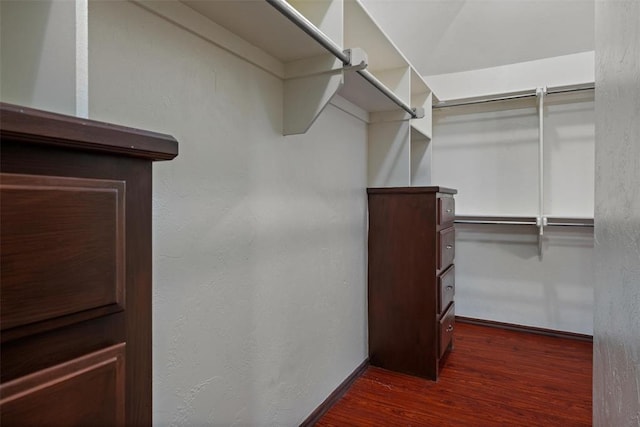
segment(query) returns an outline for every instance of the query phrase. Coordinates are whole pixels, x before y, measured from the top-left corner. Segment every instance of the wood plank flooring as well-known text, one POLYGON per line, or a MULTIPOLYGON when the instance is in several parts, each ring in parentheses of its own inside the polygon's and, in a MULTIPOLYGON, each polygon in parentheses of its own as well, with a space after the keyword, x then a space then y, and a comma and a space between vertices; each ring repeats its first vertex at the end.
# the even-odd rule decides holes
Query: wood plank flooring
POLYGON ((455 350, 448 357, 437 383, 431 381, 370 367, 316 425, 323 426, 544 426, 590 426, 592 417, 592 343, 460 323, 456 323, 455 350))

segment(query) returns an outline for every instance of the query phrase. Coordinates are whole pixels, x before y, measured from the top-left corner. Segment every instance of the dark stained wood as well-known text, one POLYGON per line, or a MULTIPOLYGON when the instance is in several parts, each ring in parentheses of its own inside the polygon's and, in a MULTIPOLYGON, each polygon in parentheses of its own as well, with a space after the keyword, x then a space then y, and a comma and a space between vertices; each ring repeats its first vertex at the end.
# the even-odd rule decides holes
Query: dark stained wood
POLYGON ((455 199, 451 197, 447 197, 443 198, 438 198, 438 225, 443 226, 447 226, 452 225, 455 219, 455 199))
POLYGON ((455 257, 455 231, 453 227, 438 232, 438 246, 439 250, 438 255, 438 270, 442 270, 447 268, 452 264, 455 257))
POLYGON ((0 423, 4 426, 124 426, 124 378, 125 344, 119 344, 15 380, 0 385, 0 423))
POLYGON ((452 301, 453 303, 455 292, 455 266, 452 266, 439 276, 438 277, 438 296, 437 300, 438 302, 437 313, 442 315, 442 311, 447 308, 452 301))
POLYGON ((453 338, 455 327, 455 305, 453 302, 449 307, 446 313, 441 317, 440 322, 440 331, 439 352, 439 356, 443 357, 445 352, 450 349, 453 344, 453 338))
POLYGON ((125 341, 125 313, 122 311, 108 316, 81 321, 43 333, 28 335, 21 339, 14 339, 2 344, 2 358, 0 358, 0 374, 2 383, 13 380, 17 378, 64 362, 125 341))
POLYGON ((0 132, 3 139, 30 143, 42 143, 47 145, 110 153, 116 153, 154 160, 170 160, 178 155, 178 143, 172 136, 158 133, 43 111, 5 103, 0 103, 0 132))
POLYGON ((591 426, 592 400, 592 344, 575 340, 557 338, 467 324, 457 324, 455 351, 449 354, 438 383, 370 366, 344 396, 316 425, 321 426, 469 426, 473 427, 510 426, 591 426))
POLYGON ((367 190, 368 194, 412 194, 429 193, 427 194, 438 193, 452 195, 457 194, 457 190, 449 188, 437 186, 418 186, 414 187, 391 187, 369 188, 367 190))
POLYGON ((368 189, 369 213, 368 270, 369 357, 371 365, 437 380, 440 358, 440 315, 448 306, 441 307, 441 293, 439 289, 439 271, 448 268, 453 261, 454 250, 443 248, 447 258, 442 260, 442 269, 439 265, 441 243, 453 245, 455 235, 450 222, 442 225, 437 224, 439 197, 452 198, 453 190, 436 187, 368 189), (444 227, 448 227, 441 239, 439 233, 444 227))
POLYGON ((113 304, 124 307, 124 182, 1 173, 0 178, 0 215, 1 263, 0 270, 1 296, 0 318, 2 330, 113 304))
MULTIPOLYGON (((61 179, 72 178, 80 181, 97 180, 124 182, 124 234, 122 238, 124 249, 123 275, 126 304, 113 304, 69 314, 60 313, 57 317, 2 330, 2 382, 18 381, 26 375, 36 375, 39 371, 115 344, 126 343, 126 362, 123 366, 124 398, 124 424, 134 426, 151 426, 152 379, 151 336, 151 159, 173 158, 178 149, 172 137, 39 112, 32 113, 34 128, 29 127, 23 112, 9 111, 3 104, 0 155, 2 173, 28 175, 36 179, 61 179), (89 315, 93 310, 100 311, 100 317, 89 315), (112 312, 114 307, 124 307, 124 311, 112 312), (85 146, 80 142, 83 138, 89 139, 85 146), (95 135, 90 131, 95 125, 95 135)), ((112 206, 107 204, 90 215, 97 220, 106 208, 116 216, 112 206)), ((93 227, 103 226, 113 235, 115 227, 96 222, 93 227)), ((74 248, 60 248, 62 255, 67 251, 78 253, 74 248)), ((77 265, 79 269, 92 267, 90 262, 77 265)), ((92 399, 100 403, 101 395, 93 393, 92 399)), ((31 257, 34 263, 42 262, 41 258, 31 257)), ((116 291, 115 301, 123 301, 116 291)), ((75 204, 68 202, 68 207, 73 208, 75 204)), ((34 214, 31 209, 24 214, 34 214)))
POLYGON ((461 316, 456 316, 456 321, 458 322, 491 327, 508 330, 538 334, 554 337, 584 341, 589 342, 593 342, 593 336, 591 335, 555 330, 522 325, 519 325, 508 323, 488 320, 472 318, 461 316))
POLYGON ((366 359, 328 396, 300 425, 300 427, 306 427, 315 425, 322 417, 347 391, 351 386, 366 370, 369 365, 368 359, 366 359))

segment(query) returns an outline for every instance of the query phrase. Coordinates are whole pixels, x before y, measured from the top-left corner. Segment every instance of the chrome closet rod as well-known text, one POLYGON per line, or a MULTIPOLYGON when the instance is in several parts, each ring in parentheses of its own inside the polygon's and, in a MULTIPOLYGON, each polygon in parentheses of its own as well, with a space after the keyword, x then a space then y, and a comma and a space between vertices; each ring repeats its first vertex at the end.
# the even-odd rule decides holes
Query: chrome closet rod
MULTIPOLYGON (((513 92, 505 94, 493 96, 454 99, 449 101, 439 101, 438 103, 434 104, 432 108, 436 109, 461 106, 480 104, 493 102, 513 100, 536 97, 536 89, 523 91, 513 92)), ((595 90, 595 85, 591 83, 588 84, 564 86, 560 86, 548 89, 547 95, 556 94, 560 94, 583 91, 595 90)))
POLYGON ((392 92, 378 80, 375 76, 365 69, 366 70, 359 70, 358 73, 371 84, 401 108, 411 115, 412 118, 419 118, 416 110, 412 108, 405 103, 396 95, 392 92))
POLYGON ((344 65, 351 65, 351 57, 346 53, 334 42, 329 38, 312 23, 285 0, 266 0, 269 4, 275 8, 286 17, 294 24, 320 44, 337 58, 341 60, 344 65))
MULTIPOLYGON (((343 50, 312 23, 285 0, 265 0, 287 18, 295 25, 311 37, 337 58, 341 60, 345 66, 352 65, 350 55, 343 50)), ((416 109, 412 108, 404 102, 396 95, 392 92, 366 69, 357 71, 360 75, 377 89, 401 108, 410 114, 411 118, 421 118, 416 109)))
MULTIPOLYGON (((480 219, 476 220, 472 219, 456 219, 454 222, 457 224, 469 224, 492 225, 528 225, 535 226, 537 225, 535 220, 526 221, 510 220, 488 220, 480 219)), ((559 222, 549 221, 546 226, 565 226, 590 227, 594 227, 594 224, 590 222, 559 222)), ((566 219, 564 220, 568 221, 571 219, 566 219)), ((559 220, 563 220, 560 217, 559 220)))

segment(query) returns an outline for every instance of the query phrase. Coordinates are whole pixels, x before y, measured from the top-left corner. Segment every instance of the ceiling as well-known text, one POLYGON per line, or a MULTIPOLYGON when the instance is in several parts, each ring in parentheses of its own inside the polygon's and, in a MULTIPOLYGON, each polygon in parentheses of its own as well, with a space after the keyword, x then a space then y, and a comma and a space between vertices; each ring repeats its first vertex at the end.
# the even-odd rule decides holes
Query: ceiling
POLYGON ((594 50, 594 0, 361 0, 368 11, 422 75, 433 75, 478 69, 594 50))

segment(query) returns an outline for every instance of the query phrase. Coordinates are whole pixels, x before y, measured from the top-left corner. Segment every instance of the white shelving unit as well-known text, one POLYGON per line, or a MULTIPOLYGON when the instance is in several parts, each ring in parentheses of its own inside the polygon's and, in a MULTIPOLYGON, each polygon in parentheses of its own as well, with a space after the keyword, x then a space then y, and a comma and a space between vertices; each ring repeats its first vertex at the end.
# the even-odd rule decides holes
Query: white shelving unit
POLYGON ((137 4, 178 24, 243 57, 283 80, 284 84, 284 104, 283 135, 303 134, 337 94, 368 113, 369 133, 369 187, 429 185, 431 165, 431 108, 433 95, 429 87, 403 54, 378 25, 358 0, 241 0, 178 0, 167 2, 148 0, 132 0, 137 4), (287 12, 307 22, 341 53, 350 50, 352 63, 346 64, 294 22, 287 12))

